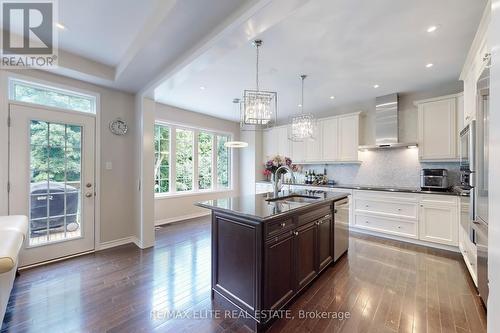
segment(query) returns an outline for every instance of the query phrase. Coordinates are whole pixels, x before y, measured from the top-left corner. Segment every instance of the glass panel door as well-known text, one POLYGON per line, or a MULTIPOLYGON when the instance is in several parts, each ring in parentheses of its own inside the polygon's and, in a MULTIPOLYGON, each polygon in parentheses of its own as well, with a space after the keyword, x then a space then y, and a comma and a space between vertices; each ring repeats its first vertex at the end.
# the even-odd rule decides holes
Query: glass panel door
POLYGON ((9 130, 9 180, 10 184, 9 201, 9 214, 29 216, 28 236, 20 257, 20 267, 94 250, 94 233, 95 189, 94 184, 95 162, 95 117, 91 115, 55 110, 43 107, 20 105, 13 103, 8 106, 11 123, 9 130))

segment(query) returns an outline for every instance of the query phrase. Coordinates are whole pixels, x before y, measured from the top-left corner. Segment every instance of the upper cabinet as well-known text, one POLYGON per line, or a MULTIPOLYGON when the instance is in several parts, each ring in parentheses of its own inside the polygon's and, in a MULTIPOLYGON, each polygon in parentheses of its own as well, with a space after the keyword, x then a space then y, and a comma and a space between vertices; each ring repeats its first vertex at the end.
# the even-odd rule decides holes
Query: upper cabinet
POLYGON ((465 126, 469 124, 472 120, 476 119, 476 89, 477 81, 488 62, 490 55, 489 47, 487 37, 487 32, 489 28, 491 11, 488 7, 484 12, 476 34, 468 53, 467 57, 460 76, 460 80, 462 80, 464 84, 464 104, 463 125, 465 126))
POLYGON ((453 161, 458 159, 459 125, 463 123, 461 119, 457 116, 459 110, 463 108, 459 103, 463 103, 462 94, 456 94, 414 102, 418 109, 418 134, 419 156, 420 160, 425 161, 453 161))
POLYGON ((323 127, 321 140, 323 144, 322 147, 322 156, 324 160, 335 161, 339 159, 339 140, 332 140, 332 138, 339 138, 339 133, 338 126, 339 122, 338 118, 330 118, 322 121, 322 127, 323 127))
POLYGON ((263 160, 266 161, 272 157, 276 155, 286 156, 290 156, 290 150, 291 144, 288 138, 287 126, 280 126, 269 129, 263 132, 263 160))
POLYGON ((342 116, 338 118, 338 155, 340 161, 358 161, 359 137, 359 114, 354 114, 356 115, 342 116))
POLYGON ((294 163, 341 163, 358 162, 359 128, 359 113, 326 118, 318 120, 316 125, 314 138, 300 142, 293 142, 288 139, 287 126, 280 126, 263 132, 263 144, 264 160, 268 159, 272 156, 277 154, 286 156, 291 158, 294 163))

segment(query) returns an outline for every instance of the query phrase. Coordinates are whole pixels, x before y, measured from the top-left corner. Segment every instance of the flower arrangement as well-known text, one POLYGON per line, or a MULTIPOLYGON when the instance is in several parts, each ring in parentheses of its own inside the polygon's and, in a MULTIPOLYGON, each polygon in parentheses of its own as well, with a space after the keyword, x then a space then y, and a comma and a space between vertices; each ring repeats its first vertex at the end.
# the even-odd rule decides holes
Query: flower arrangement
POLYGON ((298 170, 298 167, 294 164, 293 164, 291 159, 288 157, 277 155, 274 156, 274 157, 269 160, 265 163, 265 168, 263 172, 263 174, 267 177, 268 177, 274 174, 278 168, 284 165, 286 165, 290 167, 294 172, 298 170))

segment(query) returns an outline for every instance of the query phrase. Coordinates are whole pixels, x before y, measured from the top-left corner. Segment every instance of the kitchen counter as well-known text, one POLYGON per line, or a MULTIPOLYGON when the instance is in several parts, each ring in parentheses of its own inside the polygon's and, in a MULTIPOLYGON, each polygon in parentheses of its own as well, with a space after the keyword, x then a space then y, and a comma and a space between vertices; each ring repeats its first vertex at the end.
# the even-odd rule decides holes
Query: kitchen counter
POLYGON ((322 205, 328 202, 335 202, 348 196, 344 193, 337 193, 329 191, 307 190, 299 190, 295 191, 281 191, 278 197, 274 197, 273 192, 262 194, 241 196, 210 200, 197 203, 196 205, 205 208, 215 211, 219 211, 260 222, 276 218, 291 213, 299 213, 304 210, 309 209, 315 206, 322 205), (297 195, 316 197, 316 199, 308 199, 304 202, 297 202, 286 200, 279 200, 279 199, 296 194, 297 195))
MULTIPOLYGON (((452 189, 445 191, 431 191, 423 190, 419 188, 411 187, 403 187, 381 186, 361 185, 347 184, 325 185, 314 185, 299 183, 289 184, 295 186, 313 187, 317 188, 319 187, 336 189, 334 188, 361 190, 377 191, 394 192, 411 193, 424 194, 443 195, 464 196, 468 197, 470 195, 466 192, 452 189)), ((259 181, 257 183, 272 184, 270 181, 259 181)))
POLYGON ((211 243, 212 263, 211 298, 225 310, 245 313, 243 323, 255 332, 264 332, 276 317, 269 315, 284 309, 302 291, 310 286, 316 278, 347 250, 348 242, 348 229, 340 219, 336 222, 336 217, 345 207, 349 194, 314 190, 300 190, 292 192, 282 192, 276 197, 271 193, 218 199, 201 202, 196 205, 212 210, 212 232, 211 243), (344 239, 346 246, 341 246, 340 239, 344 239))

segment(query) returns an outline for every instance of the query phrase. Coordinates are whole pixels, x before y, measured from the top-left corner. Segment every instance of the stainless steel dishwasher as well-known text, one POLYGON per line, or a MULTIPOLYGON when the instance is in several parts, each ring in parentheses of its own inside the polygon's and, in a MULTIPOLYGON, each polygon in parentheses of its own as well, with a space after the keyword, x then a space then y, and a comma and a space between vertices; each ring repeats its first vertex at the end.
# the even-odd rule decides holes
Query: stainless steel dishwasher
POLYGON ((346 198, 335 202, 334 207, 335 211, 334 222, 334 261, 336 262, 343 254, 347 252, 348 248, 349 240, 349 217, 350 207, 349 198, 346 198))

